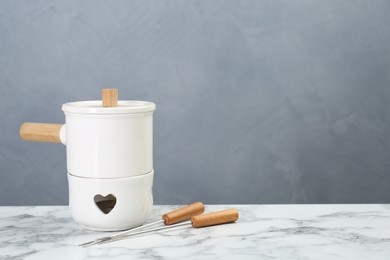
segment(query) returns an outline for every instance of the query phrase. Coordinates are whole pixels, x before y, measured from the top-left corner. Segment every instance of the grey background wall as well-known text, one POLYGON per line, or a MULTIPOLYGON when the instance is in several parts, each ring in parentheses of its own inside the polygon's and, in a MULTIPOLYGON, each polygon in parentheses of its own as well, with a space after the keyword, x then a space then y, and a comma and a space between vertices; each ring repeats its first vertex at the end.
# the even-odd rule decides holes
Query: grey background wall
POLYGON ((188 203, 198 199, 207 203, 323 203, 390 202, 390 75, 390 5, 388 1, 262 1, 59 1, 0 1, 0 205, 23 205, 66 204, 68 200, 65 149, 63 145, 22 142, 18 136, 19 125, 25 121, 64 123, 61 104, 69 101, 99 99, 102 87, 119 87, 121 98, 155 101, 158 108, 155 114, 155 171, 154 194, 156 204, 188 203))

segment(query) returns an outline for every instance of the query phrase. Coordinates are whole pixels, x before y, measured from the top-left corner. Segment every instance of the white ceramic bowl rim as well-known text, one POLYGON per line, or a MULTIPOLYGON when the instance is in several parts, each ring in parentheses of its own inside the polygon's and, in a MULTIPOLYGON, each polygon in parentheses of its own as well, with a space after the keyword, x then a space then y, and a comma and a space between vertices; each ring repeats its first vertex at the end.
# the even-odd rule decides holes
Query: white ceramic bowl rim
POLYGON ((105 178, 103 178, 87 177, 75 175, 68 172, 67 174, 72 177, 74 178, 90 180, 108 180, 106 181, 113 180, 118 180, 122 179, 124 180, 129 179, 142 178, 147 176, 151 174, 154 174, 154 169, 152 169, 152 170, 146 173, 141 174, 132 176, 119 177, 105 178))
POLYGON ((91 101, 81 101, 66 103, 62 105, 62 110, 67 113, 88 114, 129 114, 140 113, 153 112, 156 108, 155 104, 151 102, 145 101, 138 101, 132 100, 128 101, 120 100, 118 102, 118 106, 114 107, 102 107, 102 100, 93 100, 91 101))

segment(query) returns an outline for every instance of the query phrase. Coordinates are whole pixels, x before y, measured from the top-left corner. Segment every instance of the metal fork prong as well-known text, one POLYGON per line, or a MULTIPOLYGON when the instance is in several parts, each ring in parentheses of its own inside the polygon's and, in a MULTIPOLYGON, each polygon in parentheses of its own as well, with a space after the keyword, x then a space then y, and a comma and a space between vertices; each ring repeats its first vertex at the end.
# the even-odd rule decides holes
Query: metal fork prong
POLYGON ((82 244, 79 244, 79 246, 88 246, 96 244, 102 242, 107 241, 111 239, 111 237, 102 237, 97 239, 96 239, 92 241, 87 242, 82 244))

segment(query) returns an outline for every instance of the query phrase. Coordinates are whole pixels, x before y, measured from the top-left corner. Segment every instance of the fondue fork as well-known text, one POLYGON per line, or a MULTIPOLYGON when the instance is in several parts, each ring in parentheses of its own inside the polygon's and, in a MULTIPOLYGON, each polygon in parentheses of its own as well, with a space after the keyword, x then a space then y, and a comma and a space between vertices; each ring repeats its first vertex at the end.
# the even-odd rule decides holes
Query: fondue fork
POLYGON ((172 228, 180 226, 187 226, 191 225, 193 228, 197 228, 229 223, 237 221, 239 217, 239 214, 237 210, 233 208, 233 209, 224 210, 195 216, 191 217, 191 221, 177 224, 144 230, 137 232, 129 232, 129 234, 125 234, 121 236, 116 236, 106 237, 99 241, 95 241, 92 243, 84 246, 90 246, 95 244, 111 242, 126 238, 132 236, 140 234, 172 228))
POLYGON ((88 246, 99 243, 114 239, 120 237, 125 236, 137 230, 143 229, 157 224, 172 225, 182 221, 191 219, 191 217, 198 215, 203 213, 205 208, 203 203, 199 202, 195 202, 195 203, 188 205, 167 213, 163 215, 161 220, 157 221, 151 223, 127 230, 123 231, 111 236, 102 237, 79 245, 80 246, 88 246))

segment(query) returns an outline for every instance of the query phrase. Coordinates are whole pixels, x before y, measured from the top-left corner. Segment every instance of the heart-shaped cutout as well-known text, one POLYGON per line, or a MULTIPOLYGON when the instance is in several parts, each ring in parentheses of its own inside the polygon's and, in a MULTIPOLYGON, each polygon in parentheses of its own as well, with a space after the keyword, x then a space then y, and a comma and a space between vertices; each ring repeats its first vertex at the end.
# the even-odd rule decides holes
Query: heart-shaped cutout
POLYGON ((115 206, 117 201, 115 196, 112 194, 106 195, 108 196, 103 196, 99 194, 98 194, 94 196, 94 201, 97 207, 105 214, 106 214, 110 213, 115 206))

